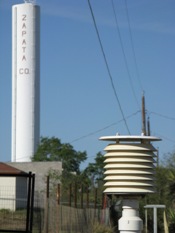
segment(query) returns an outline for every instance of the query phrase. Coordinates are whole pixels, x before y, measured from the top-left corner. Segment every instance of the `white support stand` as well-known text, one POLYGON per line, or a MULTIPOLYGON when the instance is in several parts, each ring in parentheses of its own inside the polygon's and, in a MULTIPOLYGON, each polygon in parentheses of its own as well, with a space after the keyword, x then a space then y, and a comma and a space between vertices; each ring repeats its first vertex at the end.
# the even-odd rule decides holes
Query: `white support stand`
POLYGON ((146 233, 147 231, 147 210, 148 208, 152 208, 153 210, 153 214, 154 228, 154 233, 157 233, 157 209, 160 208, 164 209, 167 207, 164 205, 147 205, 143 208, 147 209, 145 211, 145 217, 146 223, 145 221, 146 233))
POLYGON ((124 199, 123 202, 123 207, 122 216, 119 220, 119 229, 120 233, 141 233, 143 228, 143 222, 139 216, 139 210, 138 212, 139 206, 139 202, 136 198, 134 199, 124 199))

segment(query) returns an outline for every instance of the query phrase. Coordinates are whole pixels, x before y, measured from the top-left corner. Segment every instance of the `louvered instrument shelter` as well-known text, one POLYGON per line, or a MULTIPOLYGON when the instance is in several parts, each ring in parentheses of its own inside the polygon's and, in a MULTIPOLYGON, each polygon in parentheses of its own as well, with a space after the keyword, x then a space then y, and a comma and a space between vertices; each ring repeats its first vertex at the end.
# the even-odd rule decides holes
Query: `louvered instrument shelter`
POLYGON ((113 136, 101 137, 100 140, 113 141, 115 142, 108 145, 104 150, 106 151, 104 164, 105 162, 105 188, 104 192, 108 194, 123 194, 121 195, 130 194, 139 194, 154 193, 154 177, 156 160, 157 154, 156 155, 157 150, 152 146, 151 141, 159 141, 160 139, 156 137, 146 136, 121 136, 117 135, 113 136))

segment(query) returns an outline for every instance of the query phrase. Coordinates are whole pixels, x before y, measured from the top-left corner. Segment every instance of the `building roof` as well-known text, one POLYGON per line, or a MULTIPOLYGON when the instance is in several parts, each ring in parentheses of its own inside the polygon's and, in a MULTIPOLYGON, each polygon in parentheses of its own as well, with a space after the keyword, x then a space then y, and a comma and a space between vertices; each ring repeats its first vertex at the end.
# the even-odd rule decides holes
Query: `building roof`
POLYGON ((11 166, 4 163, 0 162, 0 175, 9 175, 7 174, 11 175, 26 174, 25 172, 11 166))

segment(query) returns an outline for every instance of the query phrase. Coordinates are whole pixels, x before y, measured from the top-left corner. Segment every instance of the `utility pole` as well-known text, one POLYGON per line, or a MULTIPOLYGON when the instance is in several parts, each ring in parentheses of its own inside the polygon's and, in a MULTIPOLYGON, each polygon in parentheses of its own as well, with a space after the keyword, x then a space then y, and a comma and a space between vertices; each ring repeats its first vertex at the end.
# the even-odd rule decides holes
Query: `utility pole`
POLYGON ((142 100, 142 134, 146 136, 147 132, 146 134, 146 125, 145 114, 146 116, 145 109, 145 98, 143 93, 142 100))
POLYGON ((151 135, 150 128, 150 118, 148 116, 147 123, 147 131, 148 131, 147 135, 150 136, 151 135))

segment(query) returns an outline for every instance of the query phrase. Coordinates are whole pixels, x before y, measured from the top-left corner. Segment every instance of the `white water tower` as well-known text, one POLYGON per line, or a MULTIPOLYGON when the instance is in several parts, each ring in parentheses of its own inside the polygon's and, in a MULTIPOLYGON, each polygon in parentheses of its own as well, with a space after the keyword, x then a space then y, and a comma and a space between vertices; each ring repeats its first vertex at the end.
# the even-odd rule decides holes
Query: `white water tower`
POLYGON ((11 158, 12 162, 29 162, 34 154, 37 148, 39 142, 40 134, 40 7, 34 4, 34 1, 25 1, 25 3, 12 6, 12 154, 11 158))
POLYGON ((106 151, 104 164, 105 162, 105 188, 104 192, 107 194, 114 194, 123 198, 123 210, 121 219, 119 221, 119 229, 121 233, 141 233, 143 227, 143 223, 139 216, 139 197, 146 194, 150 193, 154 193, 154 180, 156 157, 156 149, 152 146, 151 141, 159 141, 160 139, 156 137, 146 136, 123 136, 118 135, 112 136, 101 137, 100 140, 113 141, 113 143, 109 144, 104 150, 106 151))

